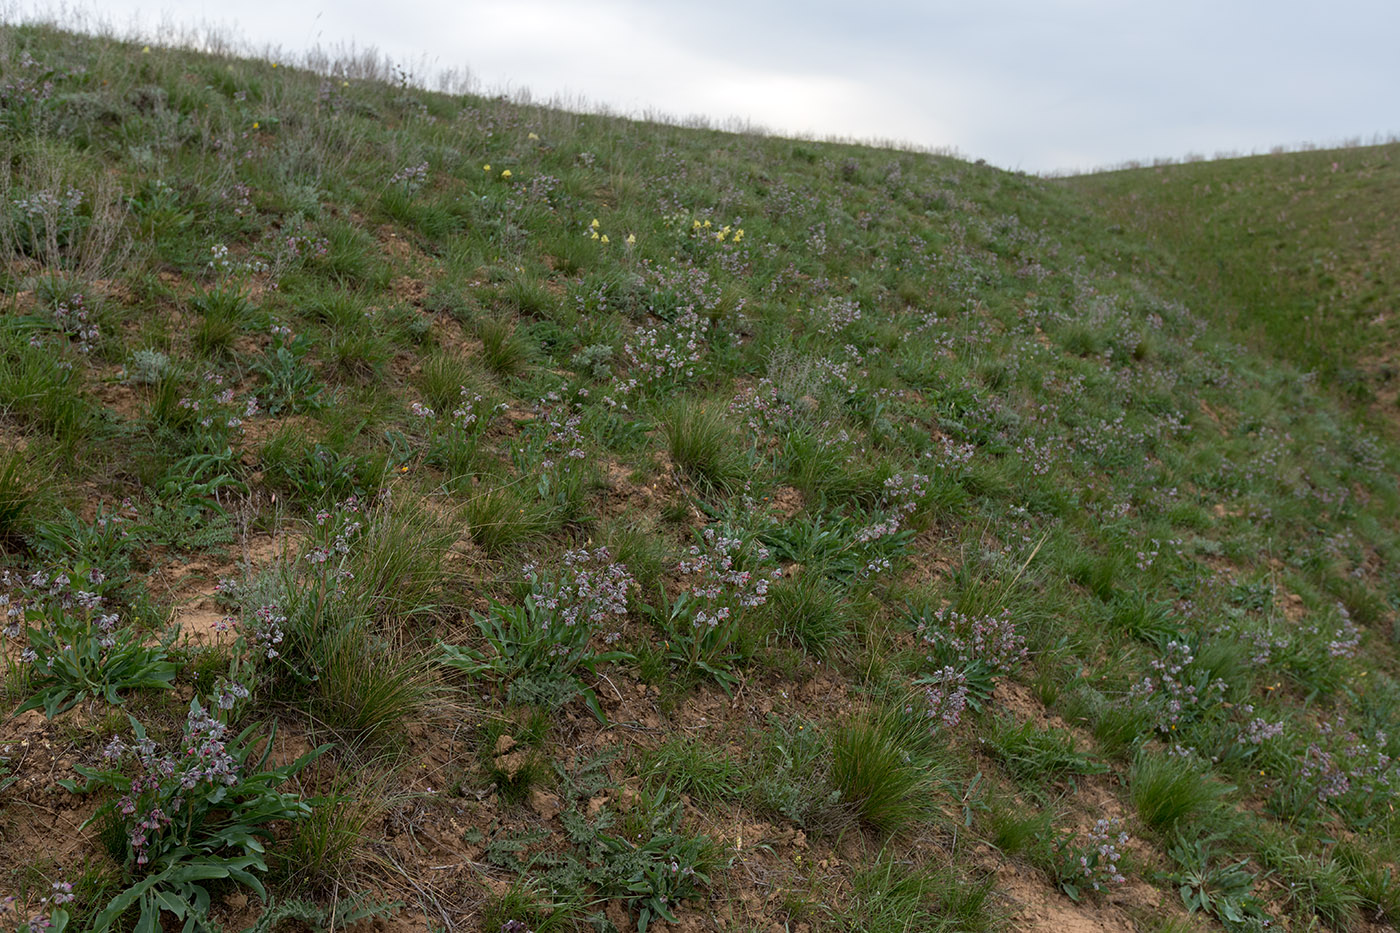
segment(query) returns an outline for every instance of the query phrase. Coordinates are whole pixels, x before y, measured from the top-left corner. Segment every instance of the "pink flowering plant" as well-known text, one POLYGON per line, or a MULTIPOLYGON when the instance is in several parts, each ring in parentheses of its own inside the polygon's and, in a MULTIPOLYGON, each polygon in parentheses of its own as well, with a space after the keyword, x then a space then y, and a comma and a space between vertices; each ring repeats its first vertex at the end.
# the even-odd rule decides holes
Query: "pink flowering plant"
POLYGON ((537 405, 534 419, 523 430, 519 441, 512 449, 516 468, 524 475, 533 475, 536 495, 550 508, 567 511, 574 509, 580 502, 593 471, 592 463, 587 455, 586 442, 582 432, 583 414, 576 403, 563 399, 556 393, 549 393, 537 405))
POLYGON ((1100 893, 1127 882, 1119 867, 1129 839, 1118 818, 1100 818, 1082 839, 1077 833, 1067 833, 1057 840, 1054 847, 1053 873, 1061 889, 1074 901, 1078 901, 1087 893, 1100 893))
POLYGON ((1026 639, 1018 630, 1008 610, 996 615, 968 615, 949 608, 912 613, 911 617, 924 654, 927 673, 915 681, 927 689, 930 716, 946 720, 951 716, 955 725, 965 707, 978 709, 994 690, 996 679, 1014 671, 1028 658, 1026 639))
POLYGON ((74 766, 86 782, 60 781, 72 793, 107 792, 107 798, 83 827, 99 822, 115 824, 124 835, 126 886, 93 921, 92 933, 110 930, 133 904, 141 908, 136 931, 161 930, 161 913, 170 912, 191 931, 206 923, 211 896, 206 883, 227 878, 250 889, 266 900, 266 891, 256 873, 266 872, 264 841, 270 839, 272 821, 304 819, 312 808, 296 794, 279 789, 329 746, 323 746, 282 767, 268 767, 275 732, 261 737, 259 723, 231 736, 228 720, 230 712, 249 691, 235 682, 220 682, 207 706, 193 699, 177 747, 164 750, 135 718, 129 716, 133 738, 130 744, 115 735, 105 748, 102 767, 74 766))
POLYGON ((659 614, 660 626, 667 639, 667 655, 688 670, 706 672, 728 690, 737 681, 731 669, 738 658, 734 638, 745 613, 766 603, 770 584, 781 576, 781 570, 771 565, 769 549, 756 541, 725 528, 705 527, 677 570, 689 580, 686 589, 659 614))
POLYGON ((39 899, 37 913, 31 913, 32 906, 11 896, 0 900, 0 923, 19 933, 64 933, 71 919, 68 907, 74 900, 73 885, 65 881, 56 881, 51 883, 48 893, 39 899), (18 926, 10 927, 14 915, 30 917, 27 921, 22 920, 18 926))
POLYGON ((159 645, 147 645, 107 602, 100 589, 106 579, 101 570, 82 562, 68 569, 36 571, 27 576, 0 570, 0 606, 5 612, 3 640, 24 644, 18 653, 23 675, 34 694, 18 708, 17 713, 41 707, 49 719, 92 696, 115 705, 122 703, 120 693, 135 689, 170 689, 179 666, 166 656, 175 634, 173 630, 159 645))
POLYGON ((495 404, 480 394, 466 387, 460 387, 458 404, 449 412, 439 412, 421 402, 415 401, 410 406, 411 413, 420 421, 424 433, 427 462, 459 477, 473 471, 480 437, 490 425, 493 415, 505 406, 495 404))
POLYGON ((442 663, 468 674, 494 674, 507 688, 512 701, 564 703, 580 695, 599 719, 604 719, 595 693, 582 679, 583 672, 595 673, 600 664, 627 659, 627 652, 610 648, 621 637, 615 626, 627 615, 629 594, 636 584, 626 565, 614 560, 605 546, 590 550, 583 548, 565 552, 562 568, 547 570, 528 564, 524 572, 529 592, 518 606, 493 601, 487 613, 472 613, 486 645, 481 648, 442 644, 442 663))

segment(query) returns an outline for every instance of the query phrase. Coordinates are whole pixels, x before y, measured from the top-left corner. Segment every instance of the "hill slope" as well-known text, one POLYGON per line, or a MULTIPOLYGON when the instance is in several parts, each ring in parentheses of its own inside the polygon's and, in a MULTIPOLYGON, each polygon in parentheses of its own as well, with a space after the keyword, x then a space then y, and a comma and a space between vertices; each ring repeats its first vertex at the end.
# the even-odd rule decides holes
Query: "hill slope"
POLYGON ((12 623, 7 630, 0 863, 20 911, 72 917, 72 928, 151 929, 162 911, 243 930, 271 903, 306 925, 342 929, 370 911, 375 929, 631 929, 661 922, 685 930, 1374 929, 1396 914, 1396 534, 1395 447, 1368 433, 1303 366, 1240 346, 1213 320, 1241 297, 1190 271, 1197 247, 1113 228, 1089 188, 1130 202, 1132 177, 1056 184, 933 156, 656 126, 420 91, 401 82, 129 45, 24 26, 3 32, 3 127, 0 526, 12 623))
POLYGON ((1356 149, 1302 152, 1116 172, 1068 180, 1067 185, 1090 196, 1105 215, 1160 242, 1177 263, 1171 271, 1247 334, 1262 337, 1273 351, 1317 371, 1321 379, 1357 399, 1383 402, 1382 414, 1394 420, 1396 311, 1400 304, 1399 220, 1393 205, 1400 202, 1400 143, 1356 149))

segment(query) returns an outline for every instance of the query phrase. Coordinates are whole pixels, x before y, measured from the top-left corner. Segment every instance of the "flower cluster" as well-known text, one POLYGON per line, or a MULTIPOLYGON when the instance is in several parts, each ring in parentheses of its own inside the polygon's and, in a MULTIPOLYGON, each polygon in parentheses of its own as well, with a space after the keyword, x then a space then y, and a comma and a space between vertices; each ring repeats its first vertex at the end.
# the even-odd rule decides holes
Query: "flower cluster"
POLYGON ((19 110, 47 100, 52 96, 54 89, 54 77, 63 77, 51 68, 42 64, 26 51, 20 54, 19 70, 10 70, 0 85, 0 109, 19 110))
POLYGON ((75 188, 68 188, 61 192, 42 189, 27 196, 14 199, 13 203, 30 222, 41 220, 50 226, 57 226, 62 220, 70 221, 76 217, 85 197, 84 192, 75 188))
POLYGON ((659 388, 684 382, 694 378, 707 346, 700 316, 693 310, 686 310, 672 322, 639 329, 624 343, 623 352, 631 373, 629 378, 618 383, 617 390, 622 393, 630 392, 645 383, 659 388))
POLYGON ((1195 655, 1189 644, 1173 638, 1167 643, 1164 657, 1151 661, 1152 674, 1130 687, 1129 697, 1146 705, 1153 713, 1157 730, 1163 733, 1175 732, 1180 724, 1198 719, 1222 700, 1228 688, 1224 681, 1210 676, 1196 661, 1195 655))
POLYGON ((217 434, 240 429, 244 418, 256 417, 260 409, 255 395, 247 395, 239 402, 233 387, 225 386, 223 376, 210 370, 199 380, 195 394, 183 396, 177 401, 177 407, 192 414, 200 427, 213 430, 217 434))
POLYGON ((100 338, 100 330, 96 322, 92 320, 82 294, 74 294, 67 299, 57 304, 53 311, 55 324, 74 341, 79 352, 86 354, 90 352, 94 343, 100 338))
POLYGON ((742 387, 729 404, 729 411, 743 418, 750 430, 756 433, 774 433, 798 418, 798 408, 785 400, 771 378, 763 377, 756 385, 742 387))
POLYGON ((1341 622, 1333 637, 1327 644, 1327 651, 1330 656, 1336 658, 1354 658, 1360 645, 1361 637, 1361 631, 1352 619, 1349 612, 1343 603, 1337 602, 1336 609, 1341 622))
POLYGON ((92 693, 116 704, 118 690, 142 687, 169 687, 176 666, 164 660, 164 647, 144 646, 115 611, 110 611, 102 591, 108 578, 99 568, 80 563, 68 569, 38 570, 26 575, 0 569, 0 606, 4 611, 3 637, 7 640, 23 640, 24 647, 18 651, 19 662, 31 665, 30 682, 40 692, 23 705, 19 711, 42 706, 50 717, 92 693))
POLYGON ((240 281, 256 274, 268 271, 269 265, 263 260, 256 257, 240 259, 232 255, 226 245, 216 244, 210 248, 210 259, 205 268, 215 273, 221 281, 240 281))
MULTIPOLYGON (((30 915, 30 919, 14 929, 27 933, 44 933, 49 930, 63 930, 67 925, 69 918, 66 906, 74 901, 73 888, 71 883, 63 881, 56 881, 51 883, 48 894, 39 899, 40 912, 30 915)), ((20 908, 14 896, 6 896, 0 903, 0 917, 19 912, 20 908)))
POLYGON ((663 223, 669 227, 678 227, 684 229, 692 238, 708 242, 740 244, 745 236, 745 230, 736 223, 717 226, 708 218, 696 218, 688 212, 683 210, 662 217, 663 223))
POLYGON ((411 195, 417 193, 425 184, 427 180, 429 165, 424 161, 415 165, 402 167, 388 179, 388 186, 401 185, 407 194, 411 195))
POLYGON ((493 414, 506 408, 505 402, 493 406, 481 394, 465 387, 460 387, 458 404, 449 415, 444 417, 430 407, 418 401, 411 403, 409 410, 423 422, 427 436, 427 458, 429 462, 446 470, 453 475, 460 475, 470 472, 479 437, 489 425, 493 414))
MULTIPOLYGON (((636 583, 625 564, 614 561, 606 546, 590 551, 586 549, 570 550, 564 554, 564 572, 550 576, 542 575, 532 566, 527 566, 526 573, 532 584, 534 606, 539 612, 540 624, 546 629, 553 625, 591 630, 611 619, 626 617, 628 594, 636 583)), ((605 634, 605 641, 614 642, 621 636, 617 631, 605 634)))
POLYGON ((919 622, 916 632, 929 652, 927 659, 936 664, 947 664, 954 661, 964 666, 977 664, 994 673, 1005 674, 1014 670, 1027 658, 1026 638, 1018 633, 1008 610, 997 616, 968 616, 951 609, 945 608, 935 611, 929 619, 919 622))
MULTIPOLYGON (((601 231, 600 221, 594 217, 586 229, 586 235, 592 240, 596 241, 601 245, 607 245, 611 242, 608 234, 601 231)), ((636 242, 636 238, 634 234, 629 233, 624 242, 629 249, 634 246, 636 242)))
POLYGON ((577 462, 586 459, 585 442, 581 432, 582 414, 570 405, 558 404, 557 395, 545 399, 538 410, 536 425, 540 425, 539 445, 540 467, 547 470, 557 468, 566 469, 569 461, 577 462))
POLYGON ((927 677, 925 691, 926 715, 933 729, 952 729, 958 725, 968 703, 969 689, 966 675, 949 665, 927 677))
MULTIPOLYGON (((1271 722, 1261 717, 1255 717, 1247 722, 1238 739, 1239 743, 1247 743, 1254 746, 1258 746, 1283 734, 1284 726, 1283 722, 1271 722)), ((1248 715, 1254 711, 1251 705, 1246 704, 1240 708, 1244 715, 1248 715)))
POLYGON ((817 330, 821 334, 830 336, 842 332, 861 319, 862 313, 859 305, 853 300, 840 296, 830 296, 814 314, 817 330))
POLYGON ((946 469, 956 469, 967 465, 973 458, 976 452, 976 445, 969 443, 958 442, 946 436, 941 436, 939 440, 939 446, 937 451, 930 450, 925 453, 926 458, 936 460, 938 465, 946 469))
POLYGON ((929 477, 923 474, 907 473, 893 476, 886 480, 882 505, 887 517, 861 529, 855 539, 862 544, 898 533, 908 518, 917 510, 920 500, 927 494, 929 477))
POLYGON ((127 791, 116 802, 116 812, 124 819, 129 843, 137 865, 144 865, 178 843, 179 839, 167 838, 166 830, 179 819, 188 797, 198 795, 213 796, 215 788, 235 786, 240 780, 239 769, 226 744, 227 726, 203 708, 196 699, 189 710, 179 750, 174 753, 162 753, 157 744, 142 732, 131 746, 115 735, 104 749, 104 756, 115 769, 130 761, 133 771, 127 791))
POLYGON ((1119 872, 1118 865, 1122 857, 1122 850, 1128 843, 1128 834, 1122 830, 1120 821, 1116 818, 1108 819, 1100 818, 1088 833, 1086 850, 1080 853, 1078 863, 1082 882, 1097 892, 1109 884, 1125 884, 1126 878, 1119 872))
POLYGON ((1323 722, 1318 740, 1309 744, 1299 771, 1300 776, 1314 786, 1318 801, 1323 803, 1352 795, 1363 802, 1377 794, 1389 793, 1395 780, 1397 763, 1385 750, 1388 743, 1388 734, 1378 729, 1369 741, 1347 728, 1341 716, 1334 722, 1323 722))
POLYGON ((764 546, 755 544, 747 548, 741 538, 717 533, 713 527, 707 527, 702 533, 703 545, 692 545, 689 558, 677 565, 680 573, 694 578, 687 591, 691 625, 697 629, 707 628, 712 630, 732 622, 739 611, 763 605, 766 601, 770 581, 781 577, 781 571, 756 572, 739 566, 740 555, 759 566, 768 560, 770 554, 764 546))
POLYGON ((241 622, 235 617, 230 617, 224 622, 239 628, 247 645, 270 660, 279 657, 279 648, 285 637, 284 626, 287 621, 286 617, 275 604, 259 606, 246 621, 241 622))

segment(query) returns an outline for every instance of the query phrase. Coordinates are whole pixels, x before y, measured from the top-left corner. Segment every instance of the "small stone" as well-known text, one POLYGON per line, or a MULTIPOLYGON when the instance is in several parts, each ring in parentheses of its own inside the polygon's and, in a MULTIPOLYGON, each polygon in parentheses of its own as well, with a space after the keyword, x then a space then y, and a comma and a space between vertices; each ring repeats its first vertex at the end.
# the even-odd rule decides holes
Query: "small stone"
POLYGON ((494 755, 498 757, 508 753, 519 744, 511 735, 503 734, 498 739, 495 746, 494 755))
POLYGON ((536 788, 531 790, 528 803, 530 808, 542 818, 547 819, 558 813, 561 808, 561 801, 557 795, 540 790, 536 788))
POLYGON ((528 756, 522 752, 513 752, 498 757, 495 762, 496 767, 503 773, 508 780, 514 781, 520 771, 524 769, 528 762, 528 756))

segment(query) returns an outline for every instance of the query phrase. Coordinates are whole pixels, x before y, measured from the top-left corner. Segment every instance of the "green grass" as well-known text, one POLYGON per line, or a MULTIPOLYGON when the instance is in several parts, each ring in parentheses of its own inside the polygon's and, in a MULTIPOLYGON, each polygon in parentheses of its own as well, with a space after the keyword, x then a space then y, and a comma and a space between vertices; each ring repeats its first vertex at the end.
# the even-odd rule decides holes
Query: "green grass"
POLYGON ((671 456, 679 469, 706 491, 728 495, 736 491, 741 485, 746 472, 746 465, 739 437, 717 405, 686 400, 673 404, 660 418, 662 428, 671 456))
POLYGON ((1129 790, 1138 814, 1146 825, 1161 832, 1171 830, 1205 815, 1231 789, 1220 784, 1204 773, 1198 763, 1187 758, 1170 756, 1153 752, 1142 752, 1134 759, 1129 775, 1129 790))
POLYGON ((931 816, 934 784, 937 774, 929 753, 928 734, 922 723, 895 710, 877 710, 831 731, 831 779, 833 786, 841 792, 841 800, 861 823, 881 833, 892 833, 909 828, 931 816))
MULTIPOLYGON (((237 679, 251 694, 227 711, 231 730, 275 720, 285 736, 326 736, 335 766, 299 789, 319 806, 277 830, 293 862, 270 874, 269 896, 315 926, 355 896, 403 895, 414 918, 445 928, 591 929, 609 919, 723 916, 731 929, 964 929, 989 925, 997 886, 969 869, 973 851, 1030 863, 1025 884, 1075 884, 1069 833, 1121 808, 1143 868, 1133 878, 1177 899, 1180 886, 1155 873, 1176 845, 1226 833, 1196 871, 1206 891, 1243 886, 1229 865, 1265 879, 1278 926, 1352 925, 1394 912, 1396 740, 1400 450, 1395 441, 1395 146, 1281 155, 1047 181, 939 155, 639 122, 420 88, 371 57, 321 67, 155 47, 7 22, 0 53, 8 90, 0 116, 0 536, 15 607, 25 586, 74 586, 152 643, 172 620, 191 630, 172 649, 182 706, 237 679), (617 563, 536 597, 576 678, 564 690, 537 669, 502 682, 438 664, 445 644, 470 668, 491 649, 472 617, 606 546, 617 563), (768 557, 699 569, 689 547, 719 527, 768 557), (439 844, 493 887, 448 888, 439 844), (494 745, 509 730, 526 751, 500 762, 494 745), (671 858, 694 858, 708 878, 672 873, 671 858), (257 619, 285 617, 279 642, 257 619), (204 633, 224 613, 239 626, 204 633)), ((59 772, 31 746, 0 761, 14 807, 51 809, 59 772)), ((135 698, 84 715, 123 730, 130 712, 163 741, 178 729, 184 708, 135 698)), ((96 828, 31 844, 74 853, 67 878, 108 859, 96 828)), ((104 738, 60 718, 56 761, 99 762, 104 738)), ((32 634, 9 626, 4 696, 18 705, 33 674, 19 660, 32 634)), ((27 898, 58 876, 16 849, 0 859, 27 898)), ((139 882, 115 866, 94 899, 139 882)), ((250 893, 228 880, 214 901, 250 893)))
POLYGON ((1396 218, 1382 206, 1400 195, 1400 147, 1390 144, 1342 151, 1313 151, 1116 172, 1067 180, 1063 183, 1095 199, 1109 217, 1157 243, 1170 256, 1171 270, 1219 307, 1241 333, 1263 340, 1272 351, 1318 373, 1351 397, 1391 396, 1397 371, 1384 348, 1396 345, 1395 324, 1384 311, 1396 301, 1397 259, 1384 245, 1397 237, 1396 218))

